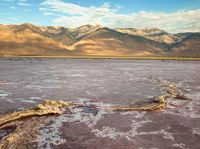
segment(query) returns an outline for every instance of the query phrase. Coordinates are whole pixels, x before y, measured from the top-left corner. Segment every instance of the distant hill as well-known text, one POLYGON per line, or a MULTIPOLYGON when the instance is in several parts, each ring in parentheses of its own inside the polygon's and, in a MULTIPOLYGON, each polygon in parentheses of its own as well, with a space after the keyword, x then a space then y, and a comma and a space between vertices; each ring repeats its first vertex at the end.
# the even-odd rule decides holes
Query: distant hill
POLYGON ((194 34, 196 33, 188 32, 182 32, 184 33, 180 33, 174 34, 182 38, 183 39, 193 34, 194 34))
POLYGON ((154 28, 137 29, 133 28, 119 28, 115 30, 123 33, 127 33, 131 35, 134 35, 143 37, 147 39, 153 40, 157 42, 169 44, 174 44, 182 40, 182 37, 177 34, 177 35, 172 34, 165 32, 165 31, 154 28))
POLYGON ((200 33, 192 33, 190 34, 180 42, 176 44, 171 47, 171 50, 173 54, 181 57, 182 56, 199 57, 200 57, 200 33))
POLYGON ((36 25, 25 23, 27 24, 15 25, 0 25, 0 56, 8 55, 25 56, 68 56, 73 55, 77 56, 82 55, 87 56, 91 55, 106 56, 139 56, 143 57, 154 56, 192 57, 200 57, 200 33, 187 33, 171 34, 159 29, 153 28, 140 29, 130 28, 125 28, 111 29, 103 27, 98 25, 94 26, 90 25, 86 25, 73 29, 60 26, 34 26, 36 25))

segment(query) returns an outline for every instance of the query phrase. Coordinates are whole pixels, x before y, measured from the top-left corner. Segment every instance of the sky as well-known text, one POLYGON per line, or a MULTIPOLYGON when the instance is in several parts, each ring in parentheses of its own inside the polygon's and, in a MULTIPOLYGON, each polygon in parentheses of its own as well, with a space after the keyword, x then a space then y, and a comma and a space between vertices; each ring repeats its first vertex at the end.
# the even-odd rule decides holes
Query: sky
POLYGON ((200 0, 75 0, 9 0, 0 0, 0 24, 13 24, 32 23, 36 25, 49 26, 63 26, 73 28, 88 24, 95 25, 99 25, 111 28, 142 28, 153 27, 165 30, 172 33, 185 32, 200 32, 200 0))

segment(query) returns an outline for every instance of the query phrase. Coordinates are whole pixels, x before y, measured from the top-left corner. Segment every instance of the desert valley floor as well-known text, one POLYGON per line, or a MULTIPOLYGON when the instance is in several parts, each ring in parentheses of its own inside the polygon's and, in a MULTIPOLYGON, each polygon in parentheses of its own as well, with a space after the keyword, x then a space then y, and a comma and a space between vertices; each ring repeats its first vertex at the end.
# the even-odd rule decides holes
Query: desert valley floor
MULTIPOLYGON (((22 147, 32 148, 61 149, 138 149, 155 149, 159 148, 166 149, 198 149, 200 146, 200 67, 200 61, 186 61, 136 60, 82 59, 0 59, 0 115, 1 115, 33 106, 41 102, 45 99, 71 101, 88 105, 88 107, 82 107, 71 109, 69 113, 65 113, 61 115, 45 117, 45 120, 37 132, 37 136, 31 144, 26 144, 22 147), (91 108, 90 105, 97 105, 107 107, 114 105, 131 105, 148 102, 154 97, 163 92, 163 88, 157 84, 157 80, 166 83, 174 83, 191 101, 169 99, 167 108, 159 111, 145 112, 134 111, 130 112, 117 112, 91 108)), ((0 130, 0 139, 6 135, 7 131, 0 130)), ((44 117, 31 118, 31 121, 38 121, 44 117)))

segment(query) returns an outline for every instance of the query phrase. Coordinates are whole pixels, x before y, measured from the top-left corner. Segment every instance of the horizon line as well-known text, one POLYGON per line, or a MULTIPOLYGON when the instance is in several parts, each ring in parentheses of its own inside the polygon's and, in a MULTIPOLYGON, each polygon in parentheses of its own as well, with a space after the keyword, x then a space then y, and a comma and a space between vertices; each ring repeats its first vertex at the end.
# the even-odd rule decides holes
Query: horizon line
POLYGON ((151 26, 143 28, 129 27, 125 27, 113 28, 105 26, 104 26, 100 24, 92 25, 94 24, 88 24, 82 25, 78 27, 69 27, 62 25, 40 25, 35 23, 29 22, 13 23, 1 23, 0 21, 0 25, 23 25, 28 24, 38 27, 62 27, 68 29, 75 29, 80 28, 86 26, 94 26, 92 27, 99 26, 101 28, 106 28, 115 30, 113 29, 132 29, 141 30, 150 29, 154 29, 166 32, 167 33, 173 34, 186 33, 200 33, 199 31, 193 31, 179 32, 173 33, 157 27, 151 26))

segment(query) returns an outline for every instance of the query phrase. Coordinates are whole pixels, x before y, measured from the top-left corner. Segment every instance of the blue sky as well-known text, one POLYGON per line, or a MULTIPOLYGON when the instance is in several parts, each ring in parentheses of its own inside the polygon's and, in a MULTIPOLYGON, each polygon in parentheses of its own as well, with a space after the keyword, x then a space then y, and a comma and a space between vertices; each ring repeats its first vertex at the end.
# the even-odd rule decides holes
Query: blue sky
POLYGON ((56 25, 69 27, 71 28, 80 26, 86 24, 90 24, 94 25, 98 24, 112 28, 127 27, 143 28, 150 27, 155 27, 166 30, 170 32, 179 32, 200 31, 200 0, 75 0, 77 1, 71 0, 0 0, 0 24, 18 24, 27 22, 32 23, 38 25, 56 25))

